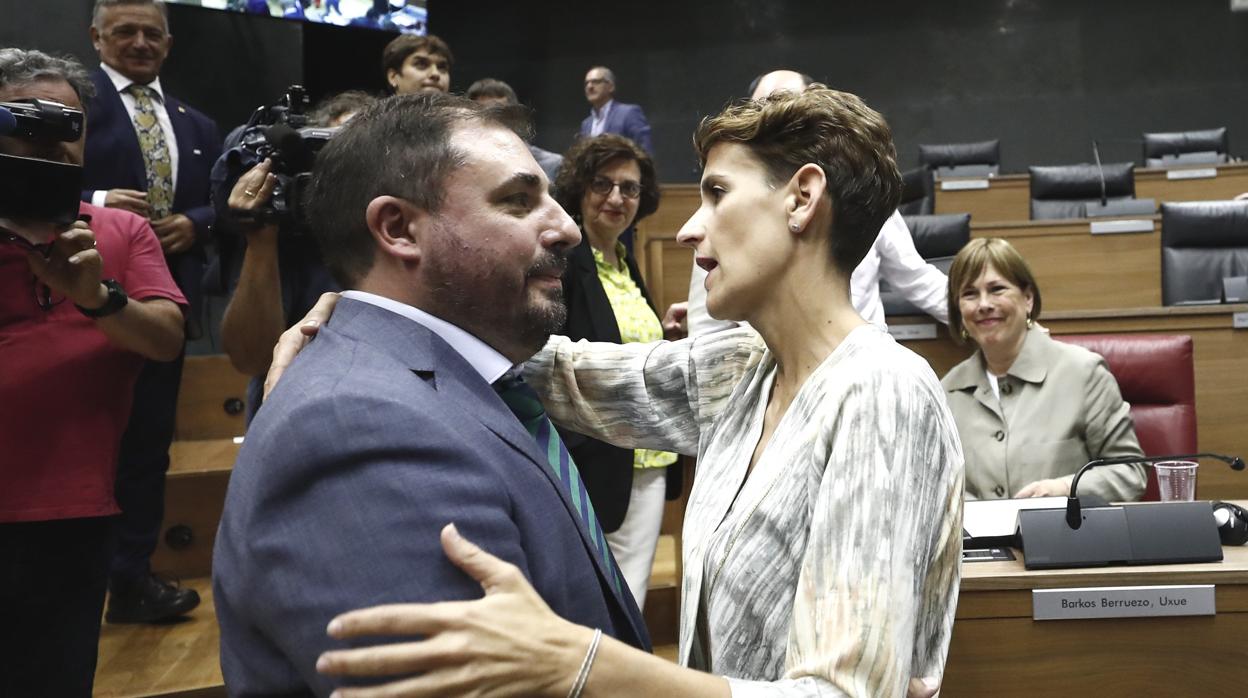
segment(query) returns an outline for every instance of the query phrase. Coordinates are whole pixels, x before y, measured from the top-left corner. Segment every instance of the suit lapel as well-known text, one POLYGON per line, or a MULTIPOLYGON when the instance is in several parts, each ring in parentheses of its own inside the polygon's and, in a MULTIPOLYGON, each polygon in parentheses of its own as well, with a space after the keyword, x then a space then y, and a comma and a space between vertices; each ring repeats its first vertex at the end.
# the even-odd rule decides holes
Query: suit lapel
POLYGON ((446 408, 459 410, 463 421, 478 421, 526 458, 553 487, 579 534, 587 554, 597 569, 603 588, 610 592, 632 622, 637 638, 643 638, 641 620, 635 603, 630 603, 618 593, 573 503, 567 486, 558 479, 534 439, 490 386, 464 358, 433 332, 413 321, 403 318, 397 322, 374 313, 393 315, 390 311, 345 297, 335 309, 331 322, 336 330, 384 351, 418 374, 433 374, 433 387, 443 397, 446 408), (360 323, 358 330, 352 325, 360 323))
POLYGON ((605 341, 617 343, 621 341, 618 325, 608 297, 599 277, 590 244, 587 239, 574 249, 570 261, 577 278, 580 291, 583 295, 593 333, 591 336, 594 341, 605 341))
MULTIPOLYGON (((198 154, 190 146, 195 142, 190 132, 191 126, 190 119, 184 106, 166 93, 164 103, 164 107, 169 117, 178 151, 178 160, 177 181, 184 185, 194 176, 187 171, 195 166, 198 154)), ((178 200, 180 191, 189 190, 186 186, 175 186, 174 193, 174 210, 184 210, 187 206, 182 206, 178 200)))
MULTIPOLYGON (((124 167, 132 182, 141 183, 136 188, 143 191, 147 190, 147 180, 146 169, 134 125, 119 92, 103 69, 97 67, 93 74, 96 79, 98 99, 113 122, 112 130, 119 142, 121 161, 115 164, 119 167, 124 167)), ((88 122, 88 130, 92 126, 88 122)), ((115 152, 112 157, 118 157, 115 152)), ((89 114, 88 119, 94 116, 89 114)))

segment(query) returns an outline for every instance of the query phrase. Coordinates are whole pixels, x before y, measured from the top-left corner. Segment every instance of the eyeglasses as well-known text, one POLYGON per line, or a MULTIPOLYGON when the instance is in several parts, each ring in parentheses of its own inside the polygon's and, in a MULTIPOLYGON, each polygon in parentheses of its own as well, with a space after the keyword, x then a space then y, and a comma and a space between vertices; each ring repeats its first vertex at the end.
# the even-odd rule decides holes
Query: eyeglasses
MULTIPOLYGON (((0 226, 0 241, 14 244, 27 251, 34 252, 46 259, 51 255, 51 243, 43 244, 35 244, 0 226)), ((63 297, 57 300, 53 300, 53 291, 48 285, 32 274, 32 279, 34 299, 38 307, 45 311, 49 311, 54 307, 64 301, 63 297)))
POLYGON ((620 191, 621 196, 627 199, 638 199, 642 190, 641 184, 635 181, 629 180, 622 181, 618 183, 604 177, 595 177, 590 184, 589 188, 594 193, 603 196, 610 196, 614 188, 618 187, 620 191))
POLYGON ((593 79, 587 79, 585 82, 586 86, 590 86, 597 85, 609 82, 609 80, 602 78, 595 78, 593 79))

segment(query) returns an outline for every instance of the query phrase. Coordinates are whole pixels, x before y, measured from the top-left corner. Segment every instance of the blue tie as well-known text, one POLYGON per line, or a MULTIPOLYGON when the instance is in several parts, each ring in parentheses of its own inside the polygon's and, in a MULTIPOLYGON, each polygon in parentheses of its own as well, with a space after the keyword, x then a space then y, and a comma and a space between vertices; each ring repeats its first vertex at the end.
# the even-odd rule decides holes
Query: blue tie
POLYGON ((576 511, 585 525, 596 552, 604 564, 611 582, 617 593, 621 591, 621 577, 576 465, 547 416, 538 396, 518 373, 508 374, 494 383, 494 387, 504 402, 534 438, 540 448, 546 455, 547 463, 558 480, 566 487, 576 511))

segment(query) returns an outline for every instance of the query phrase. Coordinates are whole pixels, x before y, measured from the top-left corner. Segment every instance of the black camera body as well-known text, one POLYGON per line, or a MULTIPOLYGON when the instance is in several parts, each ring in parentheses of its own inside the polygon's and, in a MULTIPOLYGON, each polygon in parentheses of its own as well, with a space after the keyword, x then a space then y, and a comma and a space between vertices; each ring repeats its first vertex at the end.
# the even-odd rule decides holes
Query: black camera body
MULTIPOLYGON (((35 221, 68 226, 77 218, 83 177, 81 166, 33 157, 24 157, 0 153, 0 218, 12 221, 35 221)), ((63 141, 72 143, 83 136, 83 112, 56 102, 38 99, 0 103, 3 129, 0 134, 31 142, 63 141)))
POLYGON ((245 170, 267 158, 271 160, 271 172, 277 179, 271 198, 265 206, 249 215, 234 211, 236 219, 277 224, 285 234, 304 234, 308 228, 304 197, 317 153, 338 132, 336 127, 309 126, 307 113, 308 101, 306 93, 300 85, 290 86, 278 105, 258 108, 253 114, 243 132, 238 150, 242 156, 230 181, 235 181, 245 170))

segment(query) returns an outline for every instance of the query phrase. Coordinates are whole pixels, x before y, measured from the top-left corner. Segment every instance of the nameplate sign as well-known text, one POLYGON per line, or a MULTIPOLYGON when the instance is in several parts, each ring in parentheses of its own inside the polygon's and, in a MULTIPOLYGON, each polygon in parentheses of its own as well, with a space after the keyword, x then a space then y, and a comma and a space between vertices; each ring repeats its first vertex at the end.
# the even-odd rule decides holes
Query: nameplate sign
POLYGON ((1237 312, 1233 314, 1233 329, 1248 329, 1248 312, 1237 312))
POLYGON ((888 332, 898 341, 937 339, 937 327, 935 323, 921 323, 919 324, 896 324, 888 325, 888 332))
POLYGON ((1181 169, 1173 169, 1167 170, 1167 180, 1184 180, 1193 179, 1216 178, 1218 174, 1217 168, 1185 168, 1181 169))
POLYGON ((1154 221, 1147 219, 1129 219, 1125 220, 1091 221, 1089 231, 1093 234, 1108 234, 1154 232, 1154 221))
POLYGON ((941 180, 940 184, 941 190, 946 191, 973 190, 984 190, 990 188, 989 179, 961 179, 941 180))
POLYGON ((1168 586, 1100 587, 1033 590, 1033 620, 1063 620, 1138 617, 1199 616, 1216 615, 1215 585, 1175 585, 1168 586))

